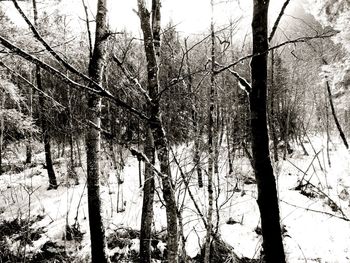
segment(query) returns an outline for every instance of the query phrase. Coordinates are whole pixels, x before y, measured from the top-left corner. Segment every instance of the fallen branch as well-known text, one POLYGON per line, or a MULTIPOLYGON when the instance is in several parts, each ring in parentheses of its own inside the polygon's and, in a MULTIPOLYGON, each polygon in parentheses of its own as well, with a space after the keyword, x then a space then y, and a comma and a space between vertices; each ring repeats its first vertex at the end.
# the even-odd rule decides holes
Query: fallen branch
POLYGON ((328 212, 316 210, 310 208, 298 206, 285 201, 284 200, 280 200, 280 202, 282 202, 291 206, 298 208, 303 209, 307 211, 323 214, 328 215, 328 216, 338 218, 344 220, 348 222, 350 222, 350 219, 344 216, 338 216, 328 212))

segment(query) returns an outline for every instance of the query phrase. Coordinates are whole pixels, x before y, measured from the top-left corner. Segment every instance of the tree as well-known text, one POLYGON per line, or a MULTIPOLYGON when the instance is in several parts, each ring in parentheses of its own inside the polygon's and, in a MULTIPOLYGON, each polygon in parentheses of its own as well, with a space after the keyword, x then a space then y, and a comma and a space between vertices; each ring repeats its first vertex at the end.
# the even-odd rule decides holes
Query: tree
MULTIPOLYGON (((211 0, 212 17, 211 18, 211 70, 210 87, 208 91, 208 98, 209 102, 208 113, 208 125, 207 123, 208 131, 208 187, 208 201, 207 224, 207 230, 205 242, 205 249, 204 262, 209 263, 210 259, 210 250, 212 241, 213 229, 213 224, 212 220, 213 214, 213 185, 214 163, 215 159, 214 154, 215 148, 214 144, 215 144, 214 140, 216 140, 216 134, 214 130, 214 121, 215 99, 215 40, 215 36, 213 15, 213 11, 214 5, 213 0, 211 0)), ((218 176, 218 175, 215 171, 215 175, 218 176)), ((220 187, 219 185, 216 187, 220 187)))
POLYGON ((5 155, 6 149, 9 144, 13 143, 30 138, 32 134, 36 134, 38 131, 36 126, 35 126, 31 117, 26 115, 21 112, 21 105, 24 101, 23 96, 19 91, 18 87, 14 85, 11 81, 5 78, 4 78, 1 73, 0 78, 0 145, 0 176, 4 170, 2 160, 5 155))
POLYGON ((277 262, 281 263, 286 262, 285 257, 281 233, 277 191, 275 179, 270 158, 266 111, 267 93, 267 55, 268 45, 267 26, 269 1, 261 0, 254 0, 253 18, 252 23, 253 45, 253 54, 258 54, 251 59, 251 81, 252 81, 250 97, 252 143, 253 166, 257 183, 258 193, 258 202, 261 218, 261 225, 263 236, 263 250, 265 262, 277 262))
MULTIPOLYGON (((106 252, 106 247, 105 232, 103 224, 100 194, 100 183, 99 179, 100 175, 100 164, 99 162, 101 137, 99 129, 91 128, 86 131, 87 174, 88 206, 91 243, 91 252, 92 262, 104 263, 109 261, 106 252)), ((108 39, 107 18, 107 11, 106 0, 98 0, 97 5, 95 40, 93 52, 89 65, 89 77, 99 85, 102 85, 102 80, 106 57, 106 43, 108 39)), ((99 128, 100 126, 101 98, 95 94, 89 93, 87 97, 88 108, 87 117, 89 121, 99 128)))
MULTIPOLYGON (((48 124, 46 119, 45 112, 45 99, 42 93, 39 93, 39 107, 41 107, 40 114, 40 118, 45 154, 46 168, 48 173, 49 181, 49 185, 48 190, 53 189, 57 189, 58 185, 57 186, 57 181, 53 165, 51 152, 50 133, 48 124)), ((43 91, 42 77, 41 68, 38 66, 36 66, 35 69, 36 84, 39 90, 43 91)), ((37 4, 36 0, 33 0, 32 5, 33 3, 34 22, 34 26, 38 29, 38 17, 37 4)), ((14 1, 15 5, 18 4, 14 1)))
POLYGON ((163 126, 160 112, 159 95, 159 79, 157 57, 159 53, 160 43, 160 0, 152 0, 152 25, 150 19, 150 13, 146 8, 144 0, 138 0, 138 8, 142 32, 143 32, 144 48, 146 56, 147 68, 147 87, 148 85, 147 109, 150 119, 148 123, 150 129, 151 129, 154 140, 154 144, 160 164, 160 171, 162 174, 163 197, 166 205, 167 229, 167 244, 168 262, 178 262, 178 239, 177 208, 175 198, 174 188, 171 176, 169 164, 169 156, 168 143, 163 126))

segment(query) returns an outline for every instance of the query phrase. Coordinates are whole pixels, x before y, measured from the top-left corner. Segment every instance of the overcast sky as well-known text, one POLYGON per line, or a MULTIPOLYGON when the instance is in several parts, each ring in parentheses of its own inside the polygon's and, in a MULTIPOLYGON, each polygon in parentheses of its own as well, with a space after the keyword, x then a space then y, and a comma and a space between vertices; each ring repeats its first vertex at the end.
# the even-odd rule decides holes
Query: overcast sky
MULTIPOLYGON (((171 21, 172 23, 177 25, 177 30, 186 35, 207 31, 209 27, 211 14, 210 0, 162 0, 162 22, 163 26, 171 21)), ((241 16, 240 27, 242 31, 249 30, 252 11, 252 0, 214 0, 215 5, 214 10, 214 18, 216 26, 219 27, 229 23, 230 19, 234 20, 241 16)), ((140 30, 139 20, 134 10, 137 10, 137 0, 108 0, 110 25, 113 30, 119 31, 125 28, 129 31, 139 34, 140 30)), ((72 23, 78 24, 74 27, 86 30, 83 21, 85 17, 82 4, 82 0, 62 0, 60 4, 54 6, 63 14, 67 14, 71 17, 72 23)), ((0 3, 11 18, 19 24, 25 24, 13 8, 13 4, 9 1, 0 3)), ((271 0, 269 12, 271 21, 274 21, 284 2, 283 0, 271 0)), ((301 7, 300 0, 291 0, 286 12, 288 14, 294 13, 296 9, 301 7)), ((91 16, 95 14, 96 6, 96 0, 85 0, 89 8, 91 16)), ((52 5, 53 0, 39 0, 39 2, 46 6, 52 5)), ((23 8, 30 11, 29 7, 22 4, 23 8)))

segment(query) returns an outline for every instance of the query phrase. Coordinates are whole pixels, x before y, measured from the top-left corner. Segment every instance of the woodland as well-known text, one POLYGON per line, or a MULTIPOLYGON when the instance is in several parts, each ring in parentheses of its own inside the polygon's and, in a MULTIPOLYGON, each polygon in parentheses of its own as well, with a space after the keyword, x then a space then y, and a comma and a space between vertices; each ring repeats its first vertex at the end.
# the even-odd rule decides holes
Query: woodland
MULTIPOLYGON (((348 0, 258 0, 202 1, 210 11, 202 31, 187 33, 179 29, 176 18, 164 17, 163 9, 171 0, 134 0, 133 16, 137 19, 138 32, 122 26, 112 26, 111 18, 120 1, 104 0, 0 0, 0 263, 7 262, 171 262, 230 262, 234 263, 255 262, 278 263, 291 262, 350 262, 350 167, 348 139, 350 134, 350 110, 348 102, 350 83, 350 4, 348 0), (218 9, 235 10, 224 22, 218 9), (67 14, 70 9, 79 8, 81 16, 67 14), (248 5, 249 14, 244 12, 241 5, 248 5)), ((189 1, 178 9, 193 7, 189 1)))

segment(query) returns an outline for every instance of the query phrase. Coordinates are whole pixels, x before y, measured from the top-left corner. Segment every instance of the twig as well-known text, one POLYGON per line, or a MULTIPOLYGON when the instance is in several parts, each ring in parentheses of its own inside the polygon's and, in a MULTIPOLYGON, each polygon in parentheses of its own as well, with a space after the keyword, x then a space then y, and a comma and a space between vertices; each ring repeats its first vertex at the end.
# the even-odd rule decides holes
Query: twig
POLYGON ((152 101, 152 100, 145 89, 144 89, 140 83, 137 78, 132 77, 131 73, 125 68, 122 62, 118 59, 116 55, 113 55, 113 60, 119 67, 128 80, 138 88, 138 89, 143 95, 146 98, 147 102, 151 103, 152 101))
POLYGON ((205 227, 206 229, 207 227, 207 223, 203 214, 199 208, 199 207, 196 201, 195 200, 193 195, 189 187, 189 182, 190 181, 186 180, 186 177, 178 161, 172 148, 171 146, 170 149, 172 153, 174 160, 179 169, 180 173, 181 176, 186 186, 190 197, 195 207, 197 212, 200 216, 202 220, 205 227))

